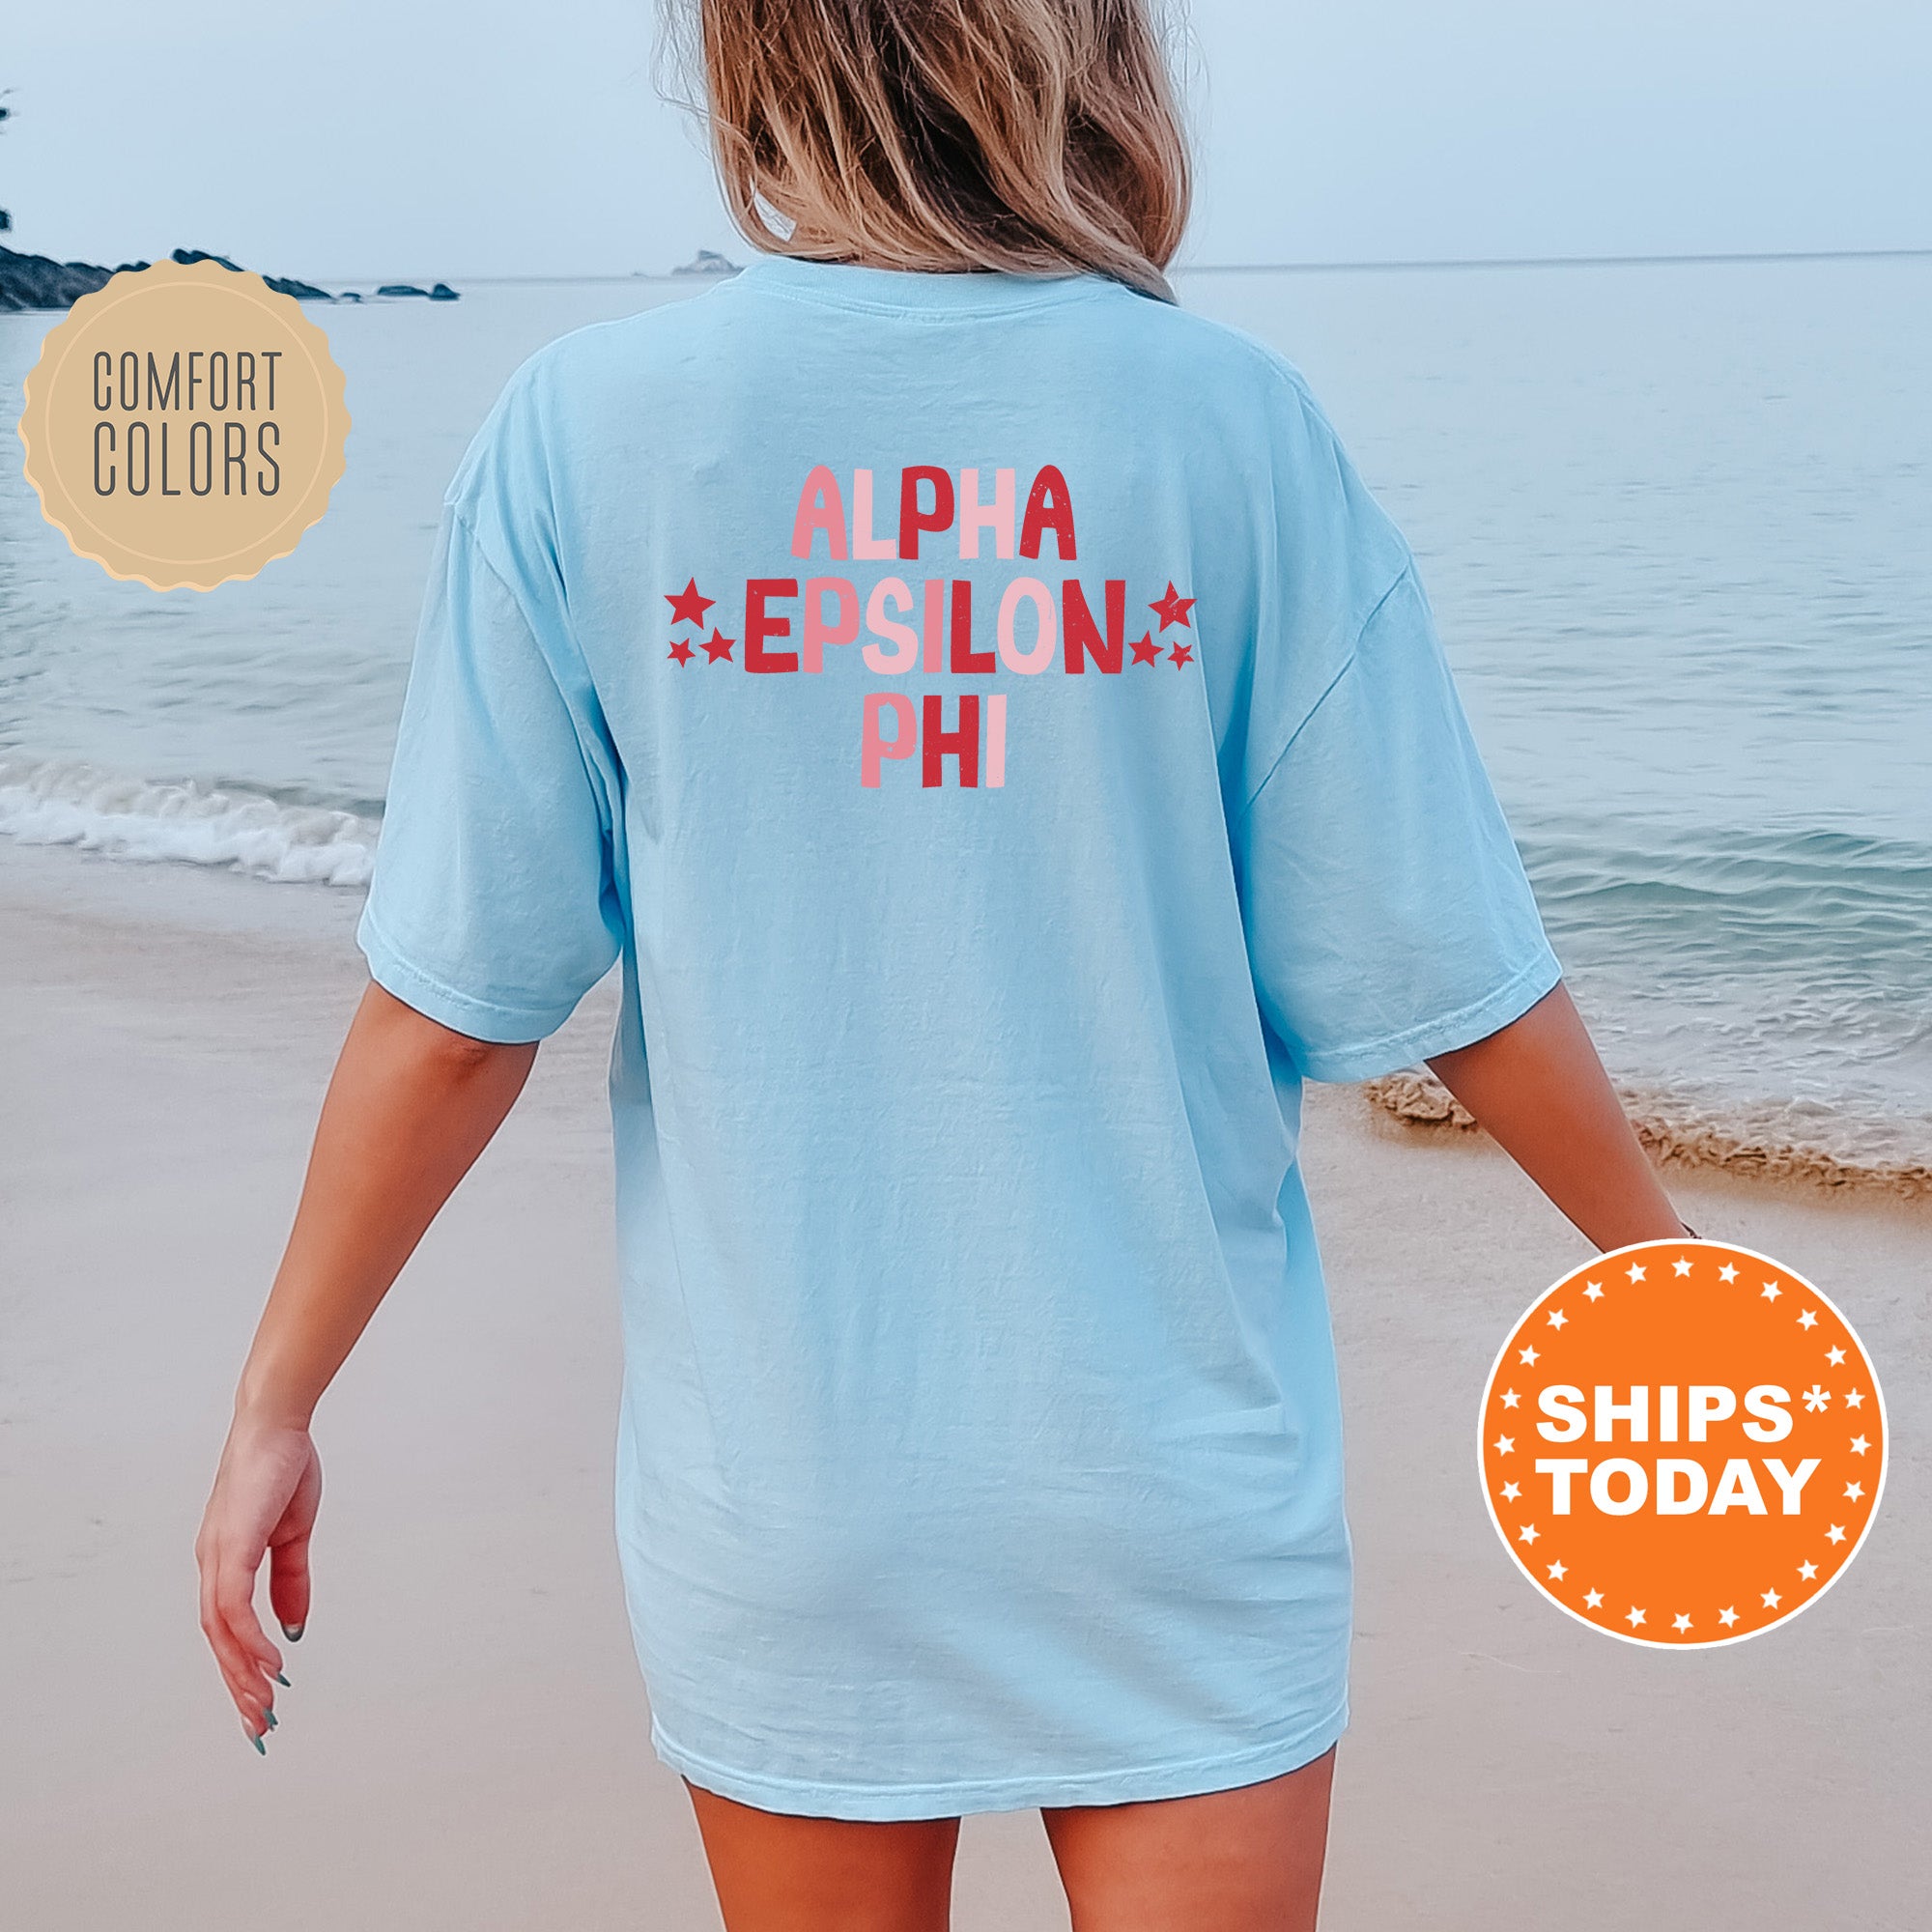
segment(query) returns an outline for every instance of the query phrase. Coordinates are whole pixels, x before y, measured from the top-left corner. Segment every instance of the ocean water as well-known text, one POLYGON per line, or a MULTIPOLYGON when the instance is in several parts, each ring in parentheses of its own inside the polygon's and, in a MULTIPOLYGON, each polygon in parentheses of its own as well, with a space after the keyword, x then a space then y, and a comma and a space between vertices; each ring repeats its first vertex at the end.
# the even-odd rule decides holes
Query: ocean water
MULTIPOLYGON (((1677 1115, 1881 1170, 1932 1163, 1932 259, 1418 270, 1200 272, 1179 281, 1185 303, 1261 335, 1298 362, 1417 553, 1459 680, 1569 978, 1619 1079, 1670 1098, 1677 1115)), ((253 582, 161 594, 109 580, 43 524, 14 457, 0 468, 0 832, 141 861, 228 866, 280 882, 355 889, 365 881, 440 491, 503 379, 526 353, 567 328, 687 296, 689 284, 640 282, 472 286, 460 303, 313 308, 348 375, 349 469, 322 525, 253 582)), ((17 418, 21 380, 52 317, 0 316, 0 416, 17 418)))

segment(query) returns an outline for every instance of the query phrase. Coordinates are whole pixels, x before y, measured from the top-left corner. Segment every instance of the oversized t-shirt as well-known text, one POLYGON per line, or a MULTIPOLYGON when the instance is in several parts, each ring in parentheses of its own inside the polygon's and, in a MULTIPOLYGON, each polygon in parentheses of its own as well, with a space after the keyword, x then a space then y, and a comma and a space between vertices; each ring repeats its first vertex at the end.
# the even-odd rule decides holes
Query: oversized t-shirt
POLYGON ((1101 278, 918 273, 768 258, 704 296, 561 337, 513 375, 448 489, 361 941, 378 982, 445 1027, 496 1042, 548 1036, 615 962, 623 992, 611 1066, 626 1365, 615 1485, 619 1546, 658 1754, 699 1785, 772 1810, 878 1820, 1179 1796, 1260 1780, 1319 1757, 1345 1726, 1351 1594, 1337 1392, 1321 1265, 1296 1157, 1301 1079, 1359 1080, 1477 1039, 1517 1018, 1559 973, 1458 699, 1412 559, 1293 367, 1252 339, 1101 278))

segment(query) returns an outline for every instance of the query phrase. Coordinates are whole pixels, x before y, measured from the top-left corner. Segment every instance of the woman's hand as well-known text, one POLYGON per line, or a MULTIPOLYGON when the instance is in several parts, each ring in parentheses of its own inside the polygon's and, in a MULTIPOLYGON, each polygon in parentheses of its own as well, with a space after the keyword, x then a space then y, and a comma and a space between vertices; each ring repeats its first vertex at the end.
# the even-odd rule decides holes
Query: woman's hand
POLYGON ((262 1750, 282 1661, 254 1613, 254 1586, 265 1554, 270 1563, 270 1600, 287 1636, 299 1635, 309 1607, 308 1545, 321 1494, 321 1467, 308 1432, 313 1409, 433 1218, 489 1141, 518 1095, 537 1051, 534 1042, 492 1043, 455 1034, 371 983, 352 1023, 323 1108, 295 1225, 242 1377, 233 1421, 196 1547, 201 1582, 201 1622, 250 1740, 262 1750))
POLYGON ((228 1436, 196 1544, 200 1582, 201 1623, 248 1736, 259 1748, 273 1720, 274 1684, 283 1682, 280 1653, 263 1630, 254 1605, 256 1579, 265 1556, 269 1559, 270 1605, 287 1637, 298 1637, 308 1618, 310 1592, 309 1544, 321 1495, 321 1463, 306 1428, 260 1422, 238 1415, 228 1436))

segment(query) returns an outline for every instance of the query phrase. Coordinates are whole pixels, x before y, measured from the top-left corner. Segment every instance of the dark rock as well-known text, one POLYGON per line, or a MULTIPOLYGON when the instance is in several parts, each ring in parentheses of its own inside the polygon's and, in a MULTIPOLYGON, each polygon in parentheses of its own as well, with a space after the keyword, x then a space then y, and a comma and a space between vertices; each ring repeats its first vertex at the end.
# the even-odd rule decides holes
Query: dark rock
POLYGON ((734 274, 739 271, 737 265, 716 251, 700 248, 690 263, 672 268, 671 274, 678 276, 699 276, 734 274))
MULTIPOLYGON (((0 245, 0 311, 61 310, 104 286, 114 273, 150 267, 147 262, 124 263, 114 270, 81 262, 60 263, 46 257, 20 254, 0 245)), ((326 290, 292 278, 264 277, 270 289, 304 300, 333 300, 326 290)), ((203 251, 176 249, 171 258, 182 265, 210 260, 233 270, 238 266, 225 258, 203 251)))
POLYGON ((429 292, 429 298, 434 300, 442 301, 451 301, 459 299, 459 293, 444 282, 437 281, 429 292))
POLYGON ((428 291, 412 285, 391 284, 379 286, 376 292, 380 297, 398 298, 411 297, 428 298, 428 291))

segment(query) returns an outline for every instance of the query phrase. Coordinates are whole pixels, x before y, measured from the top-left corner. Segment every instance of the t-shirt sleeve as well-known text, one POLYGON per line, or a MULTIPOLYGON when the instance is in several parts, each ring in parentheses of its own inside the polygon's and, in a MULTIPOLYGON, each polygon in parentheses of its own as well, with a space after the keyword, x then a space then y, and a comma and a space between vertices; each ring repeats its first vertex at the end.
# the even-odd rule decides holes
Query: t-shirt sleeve
POLYGON ((1232 830, 1258 999, 1266 1021, 1307 1077, 1332 1082, 1370 1079, 1484 1037, 1518 1018, 1561 978, 1521 863, 1469 728, 1411 557, 1363 620, 1341 663, 1292 733, 1232 830))
POLYGON ((498 1043, 538 1039, 557 1029, 619 955, 625 923, 612 867, 613 759, 568 637, 560 595, 543 590, 543 571, 525 560, 493 561, 471 519, 483 460, 475 450, 444 505, 405 700, 371 888, 356 935, 374 980, 405 1004, 459 1033, 498 1043))

